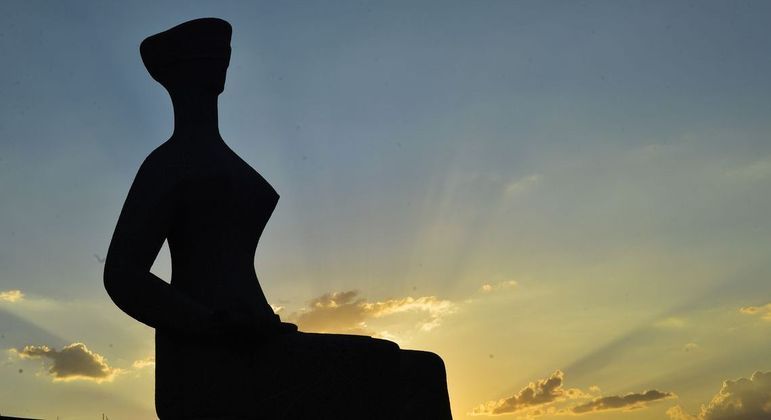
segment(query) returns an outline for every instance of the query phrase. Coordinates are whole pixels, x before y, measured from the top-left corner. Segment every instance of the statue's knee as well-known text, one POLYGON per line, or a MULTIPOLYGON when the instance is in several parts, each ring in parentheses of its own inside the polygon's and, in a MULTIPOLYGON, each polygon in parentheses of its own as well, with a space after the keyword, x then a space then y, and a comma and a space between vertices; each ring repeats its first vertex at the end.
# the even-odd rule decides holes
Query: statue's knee
POLYGON ((386 342, 386 346, 387 345, 389 350, 395 351, 399 351, 400 349, 399 345, 396 343, 392 341, 386 340, 382 340, 386 342))
POLYGON ((430 368, 434 371, 440 372, 441 374, 445 374, 445 365, 443 360, 440 356, 435 353, 431 352, 424 352, 425 356, 426 362, 430 368))
POLYGON ((395 352, 400 350, 398 344, 389 340, 381 339, 373 339, 375 344, 378 349, 388 352, 395 352))
POLYGON ((433 374, 445 375, 445 365, 442 358, 435 353, 426 351, 406 350, 403 353, 403 358, 408 366, 414 369, 418 369, 424 372, 429 372, 433 374))

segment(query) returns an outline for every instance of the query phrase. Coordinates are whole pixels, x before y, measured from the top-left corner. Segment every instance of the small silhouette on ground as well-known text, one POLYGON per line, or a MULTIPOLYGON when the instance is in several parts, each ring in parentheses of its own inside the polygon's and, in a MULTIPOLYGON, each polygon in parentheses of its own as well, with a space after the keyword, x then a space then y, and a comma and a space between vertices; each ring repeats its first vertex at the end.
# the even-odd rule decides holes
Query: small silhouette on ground
POLYGON ((299 332, 294 324, 282 322, 267 303, 254 269, 254 255, 260 237, 280 197, 267 181, 226 145, 218 130, 217 100, 224 87, 230 56, 231 25, 222 19, 206 18, 186 22, 145 39, 140 46, 141 57, 150 75, 169 92, 174 108, 174 131, 170 139, 151 152, 138 170, 119 217, 105 261, 104 285, 113 302, 130 316, 156 330, 156 410, 160 419, 452 419, 442 358, 431 352, 400 349, 396 343, 367 336, 299 332), (164 241, 168 240, 173 275, 169 284, 149 271, 164 241))

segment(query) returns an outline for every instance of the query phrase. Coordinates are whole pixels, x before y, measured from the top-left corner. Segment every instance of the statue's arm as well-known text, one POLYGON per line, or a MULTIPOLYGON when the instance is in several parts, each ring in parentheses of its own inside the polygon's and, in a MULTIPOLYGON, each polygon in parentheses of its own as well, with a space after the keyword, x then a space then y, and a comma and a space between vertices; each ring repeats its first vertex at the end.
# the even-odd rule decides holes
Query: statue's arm
POLYGON ((106 291, 117 306, 133 318, 153 328, 162 328, 188 334, 204 333, 211 321, 212 312, 207 307, 184 294, 149 271, 167 235, 173 213, 175 197, 175 174, 151 155, 142 164, 132 184, 122 209, 107 253, 103 278, 106 291))

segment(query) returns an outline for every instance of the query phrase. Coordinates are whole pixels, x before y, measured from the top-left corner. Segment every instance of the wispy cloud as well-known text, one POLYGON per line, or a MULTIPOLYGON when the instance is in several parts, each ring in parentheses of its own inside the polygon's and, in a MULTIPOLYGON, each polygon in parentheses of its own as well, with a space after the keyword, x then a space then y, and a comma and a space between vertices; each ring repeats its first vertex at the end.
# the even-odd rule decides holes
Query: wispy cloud
POLYGON ((510 181, 505 187, 504 192, 507 197, 513 197, 529 191, 534 188, 542 182, 543 178, 542 174, 532 174, 527 176, 510 181))
POLYGON ((759 306, 752 306, 742 307, 739 309, 741 313, 752 315, 759 315, 763 320, 767 321, 771 321, 771 303, 767 303, 767 304, 759 306))
POLYGON ((678 317, 667 317, 656 322, 654 325, 659 328, 668 329, 679 329, 685 327, 686 323, 685 319, 678 317))
POLYGON ((701 350, 701 348, 697 343, 689 342, 683 346, 683 351, 686 352, 695 352, 701 350))
POLYGON ((89 380, 99 383, 112 381, 117 374, 121 373, 122 369, 110 367, 104 357, 88 349, 85 344, 77 342, 64 346, 60 351, 44 345, 39 346, 33 345, 28 345, 21 349, 12 349, 19 357, 29 359, 41 359, 49 365, 48 372, 55 381, 89 380))
POLYGON ((498 291, 515 287, 518 283, 514 280, 505 281, 496 283, 484 283, 480 288, 481 291, 487 293, 498 291))
POLYGON ((0 302, 9 302, 11 303, 20 301, 24 298, 24 294, 19 290, 9 290, 7 291, 0 291, 0 302))
POLYGON ((675 394, 654 390, 650 390, 640 393, 631 393, 621 396, 608 396, 596 398, 589 402, 572 407, 570 411, 576 414, 583 414, 595 412, 617 410, 627 411, 637 409, 644 407, 646 403, 671 398, 675 398, 675 394))
POLYGON ((724 173, 727 177, 735 179, 759 181, 765 180, 771 177, 771 157, 763 157, 765 158, 758 159, 743 165, 724 171, 724 173))
POLYGON ((689 414, 680 406, 671 407, 667 412, 671 420, 735 420, 766 419, 771 418, 771 372, 764 372, 756 371, 749 379, 745 378, 724 381, 720 390, 706 406, 702 405, 700 412, 696 415, 689 414))
POLYGON ((143 359, 137 360, 132 363, 132 367, 135 369, 142 369, 148 367, 155 366, 155 358, 154 356, 150 356, 143 359))

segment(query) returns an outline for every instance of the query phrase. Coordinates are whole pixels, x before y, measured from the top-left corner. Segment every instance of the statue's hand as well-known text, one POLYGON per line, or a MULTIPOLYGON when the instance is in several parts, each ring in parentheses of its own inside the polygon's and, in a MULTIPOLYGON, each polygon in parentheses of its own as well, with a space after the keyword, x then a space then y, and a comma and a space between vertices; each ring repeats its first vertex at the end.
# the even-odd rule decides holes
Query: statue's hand
POLYGON ((260 315, 250 307, 246 305, 240 305, 235 303, 226 309, 221 309, 214 311, 211 317, 211 324, 209 328, 213 335, 237 338, 254 339, 295 332, 297 331, 297 325, 289 323, 282 323, 277 315, 273 314, 268 318, 260 315))

